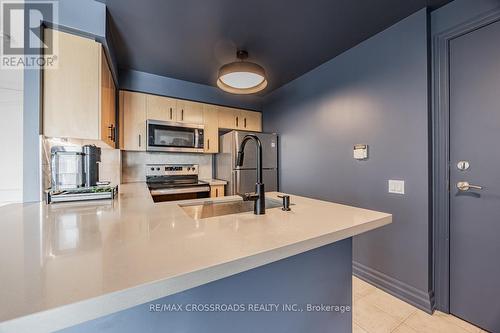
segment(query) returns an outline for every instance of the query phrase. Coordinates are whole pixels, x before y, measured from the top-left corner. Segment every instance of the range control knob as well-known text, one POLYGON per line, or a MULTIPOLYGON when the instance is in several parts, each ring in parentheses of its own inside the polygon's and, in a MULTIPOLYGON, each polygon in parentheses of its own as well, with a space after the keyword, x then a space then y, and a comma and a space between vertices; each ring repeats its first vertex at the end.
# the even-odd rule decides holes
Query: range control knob
POLYGON ((155 169, 158 171, 161 169, 158 167, 155 169))

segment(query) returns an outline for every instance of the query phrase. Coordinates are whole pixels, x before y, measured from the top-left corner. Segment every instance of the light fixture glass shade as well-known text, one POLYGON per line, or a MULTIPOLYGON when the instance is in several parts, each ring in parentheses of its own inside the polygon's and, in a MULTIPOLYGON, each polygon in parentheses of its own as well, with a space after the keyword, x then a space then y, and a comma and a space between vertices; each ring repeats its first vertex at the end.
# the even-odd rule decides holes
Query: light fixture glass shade
POLYGON ((254 63, 243 61, 226 64, 220 68, 217 83, 219 88, 225 91, 236 94, 251 94, 263 90, 267 85, 267 81, 265 71, 262 67, 254 63))

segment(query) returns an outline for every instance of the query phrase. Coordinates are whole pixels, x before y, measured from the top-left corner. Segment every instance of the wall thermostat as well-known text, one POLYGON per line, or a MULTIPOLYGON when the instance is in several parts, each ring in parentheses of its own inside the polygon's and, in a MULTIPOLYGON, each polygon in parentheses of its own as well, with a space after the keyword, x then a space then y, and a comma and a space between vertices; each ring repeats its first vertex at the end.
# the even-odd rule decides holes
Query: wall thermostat
POLYGON ((353 155, 354 159, 361 160, 367 159, 368 157, 368 145, 364 144, 356 144, 355 146, 354 144, 353 155))

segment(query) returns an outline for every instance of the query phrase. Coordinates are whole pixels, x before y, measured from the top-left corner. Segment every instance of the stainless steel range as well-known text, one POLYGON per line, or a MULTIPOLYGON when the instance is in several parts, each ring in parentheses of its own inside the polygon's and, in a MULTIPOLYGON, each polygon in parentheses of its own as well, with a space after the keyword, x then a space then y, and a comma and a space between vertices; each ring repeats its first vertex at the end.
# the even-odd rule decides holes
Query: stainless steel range
POLYGON ((159 202, 181 200, 203 198, 208 198, 210 195, 210 188, 209 184, 198 179, 199 170, 199 166, 194 164, 146 164, 146 181, 154 202, 159 202))

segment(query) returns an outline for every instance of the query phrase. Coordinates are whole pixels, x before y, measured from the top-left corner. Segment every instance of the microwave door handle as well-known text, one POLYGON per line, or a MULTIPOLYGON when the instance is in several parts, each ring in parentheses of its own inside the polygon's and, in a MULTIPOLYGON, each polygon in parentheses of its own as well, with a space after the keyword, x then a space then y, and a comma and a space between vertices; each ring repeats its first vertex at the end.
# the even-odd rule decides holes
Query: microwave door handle
POLYGON ((194 148, 198 148, 199 146, 199 130, 197 129, 195 129, 195 139, 194 148))

